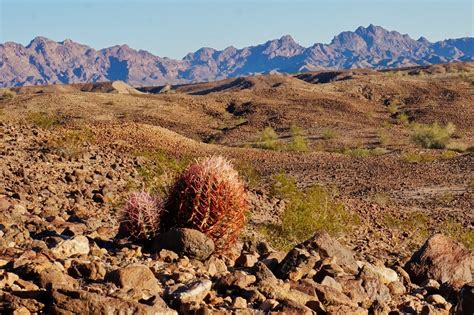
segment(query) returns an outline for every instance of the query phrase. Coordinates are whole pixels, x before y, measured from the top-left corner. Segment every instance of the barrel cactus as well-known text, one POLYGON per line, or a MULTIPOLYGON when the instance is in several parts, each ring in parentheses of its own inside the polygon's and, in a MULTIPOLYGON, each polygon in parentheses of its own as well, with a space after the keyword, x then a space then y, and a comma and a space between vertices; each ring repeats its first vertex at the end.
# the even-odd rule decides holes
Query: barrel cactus
POLYGON ((142 241, 149 239, 155 236, 159 229, 160 225, 160 219, 163 207, 163 202, 159 199, 153 197, 145 192, 134 192, 129 197, 123 209, 121 224, 121 230, 132 239, 142 241))
POLYGON ((168 212, 165 224, 165 229, 183 227, 199 230, 213 240, 217 251, 222 253, 228 250, 230 246, 234 244, 245 223, 245 214, 248 208, 244 183, 240 179, 238 173, 227 159, 219 156, 214 156, 199 160, 189 166, 177 180, 169 195, 166 207, 168 212))

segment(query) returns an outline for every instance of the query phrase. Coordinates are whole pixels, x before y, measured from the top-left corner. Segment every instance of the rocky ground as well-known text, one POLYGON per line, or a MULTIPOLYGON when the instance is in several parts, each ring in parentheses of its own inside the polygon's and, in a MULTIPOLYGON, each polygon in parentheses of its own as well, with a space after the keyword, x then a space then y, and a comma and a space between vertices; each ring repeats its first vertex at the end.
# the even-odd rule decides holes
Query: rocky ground
MULTIPOLYGON (((402 86, 411 89, 404 108, 414 120, 429 122, 445 117, 455 122, 462 134, 461 142, 471 143, 473 133, 469 119, 474 113, 468 103, 474 95, 463 79, 395 79, 377 74, 375 78, 363 78, 325 85, 316 85, 281 77, 251 78, 254 88, 194 97, 183 93, 160 95, 121 95, 105 93, 77 92, 74 87, 49 87, 20 90, 14 99, 0 101, 0 314, 26 314, 193 313, 232 313, 409 314, 472 314, 473 288, 472 223, 472 151, 420 150, 410 143, 407 127, 394 124, 390 129, 397 140, 386 145, 388 152, 380 156, 359 157, 332 151, 345 143, 355 142, 370 149, 379 126, 390 119, 380 93, 393 94, 402 86), (130 192, 155 187, 162 194, 178 171, 193 158, 220 153, 232 159, 247 182, 251 214, 241 238, 230 254, 221 255, 214 252, 212 241, 195 230, 169 231, 163 237, 170 242, 134 243, 118 231, 122 205, 130 192), (301 188, 317 184, 337 187, 336 201, 361 220, 345 233, 317 233, 309 240, 282 250, 272 245, 272 239, 260 233, 260 225, 278 222, 287 202, 271 194, 272 177, 283 170, 294 176, 301 188), (266 120, 289 126, 302 110, 311 151, 303 153, 249 148, 241 143, 251 143, 266 120), (316 136, 321 126, 312 127, 309 117, 319 124, 333 124, 341 137, 334 140, 325 140, 316 136), (246 124, 236 125, 236 117, 228 117, 229 103, 244 113, 246 124), (412 163, 404 160, 407 153, 430 156, 429 162, 412 163), (427 108, 426 101, 413 101, 411 97, 422 90, 421 99, 443 102, 443 106, 427 108), (312 102, 321 102, 312 110, 300 105, 312 102), (210 127, 219 119, 225 126, 210 127), (327 150, 315 149, 321 144, 327 144, 327 150), (426 95, 426 84, 434 92, 426 95), (352 95, 364 95, 363 100, 352 95), (435 235, 424 245, 430 235, 435 235)), ((288 141, 287 127, 281 129, 281 141, 288 141)), ((201 88, 186 86, 193 93, 201 88)))

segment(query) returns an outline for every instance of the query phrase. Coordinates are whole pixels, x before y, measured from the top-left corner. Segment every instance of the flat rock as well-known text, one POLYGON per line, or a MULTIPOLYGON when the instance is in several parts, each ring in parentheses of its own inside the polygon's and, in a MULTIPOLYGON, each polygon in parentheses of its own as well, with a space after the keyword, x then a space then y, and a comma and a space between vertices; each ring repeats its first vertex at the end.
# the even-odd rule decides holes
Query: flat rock
POLYGON ((77 255, 88 255, 90 251, 89 241, 84 235, 79 235, 71 239, 63 241, 56 245, 51 251, 58 257, 69 257, 77 255))

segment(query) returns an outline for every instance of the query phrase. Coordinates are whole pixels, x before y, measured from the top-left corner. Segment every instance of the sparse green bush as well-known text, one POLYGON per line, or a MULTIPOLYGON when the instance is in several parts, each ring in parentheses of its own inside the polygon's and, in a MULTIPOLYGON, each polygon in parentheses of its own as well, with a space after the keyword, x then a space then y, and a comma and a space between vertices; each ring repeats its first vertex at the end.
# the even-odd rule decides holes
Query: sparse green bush
POLYGON ((282 173, 275 176, 275 182, 272 188, 272 194, 287 201, 284 211, 282 215, 280 224, 270 224, 260 227, 263 233, 274 246, 282 250, 286 250, 303 241, 313 235, 315 231, 323 229, 334 235, 347 232, 351 230, 355 224, 358 224, 359 218, 345 209, 343 205, 335 200, 335 192, 321 186, 313 186, 303 191, 298 189, 295 179, 282 173))
POLYGON ((409 116, 405 113, 400 113, 397 117, 397 123, 401 125, 408 125, 409 123, 409 116))
POLYGON ((248 209, 244 184, 240 179, 238 173, 229 161, 222 157, 209 157, 195 162, 189 166, 177 180, 170 192, 166 206, 168 213, 163 219, 163 229, 183 227, 199 230, 214 241, 217 252, 226 252, 236 241, 245 223, 245 215, 248 209))
POLYGON ((388 112, 392 115, 396 114, 398 110, 398 108, 396 104, 392 103, 387 106, 387 108, 388 112))
POLYGON ((16 93, 13 91, 9 89, 1 89, 0 92, 1 99, 6 100, 11 100, 15 98, 16 97, 16 93))
POLYGON ((61 124, 61 120, 58 116, 40 112, 30 112, 27 117, 28 120, 32 123, 38 127, 46 129, 51 128, 57 126, 61 124))
POLYGON ((308 145, 304 136, 303 131, 302 129, 296 126, 292 126, 291 129, 291 141, 289 145, 288 144, 288 149, 292 151, 304 152, 308 151, 308 145))
POLYGON ((337 137, 337 133, 334 130, 330 129, 324 129, 322 133, 322 138, 325 140, 329 140, 337 137))
POLYGON ((422 240, 426 239, 429 235, 428 226, 429 219, 427 215, 423 212, 419 211, 411 211, 402 215, 396 216, 387 211, 384 217, 384 223, 390 228, 397 229, 404 232, 412 234, 422 240))
POLYGON ((414 142, 420 145, 425 148, 441 149, 445 148, 455 131, 455 127, 452 123, 448 123, 445 127, 441 127, 438 123, 433 123, 432 125, 416 124, 412 124, 413 133, 412 138, 414 142))
POLYGON ((81 128, 83 129, 64 130, 58 138, 54 139, 52 143, 54 148, 59 151, 71 157, 75 157, 83 153, 87 150, 87 146, 83 146, 86 144, 95 143, 95 136, 91 130, 87 128, 81 128))
POLYGON ((280 145, 278 136, 274 129, 271 127, 266 127, 262 132, 259 139, 260 143, 260 147, 271 150, 278 150, 280 149, 280 145))
POLYGON ((474 251, 474 231, 472 228, 466 227, 452 219, 449 219, 441 225, 442 230, 445 234, 458 241, 464 244, 470 251, 474 251))
MULTIPOLYGON (((191 159, 189 156, 183 156, 178 158, 174 157, 162 150, 156 150, 152 151, 138 151, 133 154, 143 160, 137 168, 137 170, 145 189, 153 193, 165 197, 168 193, 170 188, 178 174, 184 170, 189 163, 191 159)), ((130 190, 141 188, 136 186, 136 184, 130 183, 130 190)))
POLYGON ((382 128, 383 129, 379 129, 377 134, 379 139, 380 144, 385 146, 389 144, 390 142, 390 136, 386 129, 382 128))

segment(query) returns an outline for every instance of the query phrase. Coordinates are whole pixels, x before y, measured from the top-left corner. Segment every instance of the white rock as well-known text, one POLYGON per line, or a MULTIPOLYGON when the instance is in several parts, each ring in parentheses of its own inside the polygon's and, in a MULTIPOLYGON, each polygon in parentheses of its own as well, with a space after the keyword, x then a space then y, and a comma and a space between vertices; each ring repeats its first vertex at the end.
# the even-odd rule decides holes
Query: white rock
POLYGON ((79 235, 71 239, 60 242, 57 246, 52 249, 52 251, 56 256, 61 257, 68 257, 76 255, 85 255, 89 254, 90 250, 88 238, 82 235, 79 235))
POLYGON ((369 263, 360 261, 357 261, 357 263, 360 268, 364 267, 365 268, 369 271, 377 275, 383 283, 384 284, 386 284, 400 280, 398 278, 398 277, 397 273, 393 270, 389 268, 382 266, 375 266, 369 263))
POLYGON ((200 303, 206 296, 210 291, 213 283, 209 280, 205 279, 204 280, 200 280, 192 283, 184 287, 173 294, 175 299, 179 300, 183 303, 187 303, 191 302, 200 303))

